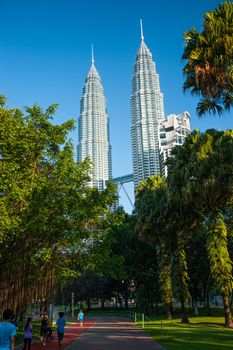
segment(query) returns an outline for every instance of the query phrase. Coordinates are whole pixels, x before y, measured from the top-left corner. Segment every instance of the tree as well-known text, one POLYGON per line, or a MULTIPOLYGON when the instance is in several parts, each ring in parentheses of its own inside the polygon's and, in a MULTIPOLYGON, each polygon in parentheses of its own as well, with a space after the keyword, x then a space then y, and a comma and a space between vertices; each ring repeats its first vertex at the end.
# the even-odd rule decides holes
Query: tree
POLYGON ((172 313, 172 300, 174 296, 178 297, 181 303, 182 315, 182 322, 188 322, 188 318, 186 312, 185 303, 190 299, 189 288, 189 281, 187 259, 185 245, 189 235, 188 235, 190 223, 188 214, 189 212, 188 208, 183 206, 183 204, 180 200, 179 196, 174 196, 167 185, 166 181, 159 176, 155 177, 153 176, 141 183, 137 191, 136 210, 138 217, 138 230, 143 236, 154 240, 159 270, 159 279, 162 298, 167 308, 167 317, 171 319, 172 313))
POLYGON ((156 253, 158 273, 159 275, 159 283, 162 299, 166 307, 166 313, 169 320, 172 316, 172 303, 173 293, 171 271, 171 232, 168 223, 169 219, 168 208, 169 208, 167 187, 165 179, 159 176, 151 176, 151 177, 141 182, 136 192, 136 198, 135 209, 137 216, 137 221, 136 230, 141 238, 148 240, 154 247, 156 253))
POLYGON ((193 95, 201 96, 202 98, 197 106, 197 112, 199 116, 209 113, 214 113, 222 114, 224 109, 228 111, 232 108, 233 104, 233 3, 226 1, 218 6, 215 10, 204 14, 203 31, 199 33, 193 28, 183 34, 186 44, 182 58, 188 61, 182 70, 186 78, 184 85, 184 91, 190 90, 193 95))
POLYGON ((69 278, 77 275, 77 261, 82 262, 78 247, 85 243, 87 247, 89 238, 95 236, 103 239, 114 222, 115 214, 111 209, 117 198, 115 186, 110 183, 102 193, 85 186, 89 179, 90 167, 88 161, 76 163, 74 159, 73 147, 68 138, 68 133, 74 126, 74 121, 70 120, 60 125, 52 125, 52 118, 57 108, 56 105, 49 106, 45 112, 37 105, 26 108, 26 114, 16 109, 4 109, 4 99, 1 98, 0 117, 0 211, 0 266, 1 270, 0 285, 0 308, 9 307, 22 310, 33 300, 52 297, 56 282, 59 278, 64 281, 69 278), (90 229, 94 224, 95 230, 90 229))
POLYGON ((213 281, 210 274, 210 269, 207 250, 207 229, 204 225, 199 225, 193 229, 190 235, 190 239, 186 242, 186 246, 188 265, 188 269, 190 280, 189 288, 192 299, 192 305, 194 309, 198 306, 198 301, 202 301, 204 306, 208 308, 208 313, 210 316, 211 312, 209 303, 210 297, 210 290, 213 285, 213 281))
POLYGON ((206 227, 207 237, 207 248, 212 278, 223 298, 225 313, 225 323, 226 327, 233 327, 229 302, 232 292, 232 263, 229 248, 229 241, 230 237, 227 225, 225 221, 229 219, 228 213, 232 207, 233 193, 233 131, 229 130, 224 132, 219 132, 215 130, 208 130, 202 134, 195 131, 188 136, 183 146, 175 148, 173 152, 174 157, 170 158, 169 163, 169 175, 168 180, 170 189, 187 205, 188 203, 194 222, 198 222, 206 227))

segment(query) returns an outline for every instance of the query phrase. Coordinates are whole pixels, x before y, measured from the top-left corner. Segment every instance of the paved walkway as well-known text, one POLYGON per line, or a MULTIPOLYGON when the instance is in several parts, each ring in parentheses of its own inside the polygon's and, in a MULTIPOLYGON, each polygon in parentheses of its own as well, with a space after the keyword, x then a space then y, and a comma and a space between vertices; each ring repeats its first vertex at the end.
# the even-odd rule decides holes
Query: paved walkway
POLYGON ((140 329, 136 327, 133 323, 124 318, 116 317, 96 317, 94 318, 90 318, 89 322, 93 322, 92 326, 70 345, 65 349, 70 350, 137 350, 166 350, 145 333, 140 329))
MULTIPOLYGON (((55 331, 53 333, 53 339, 48 341, 45 346, 39 342, 32 343, 31 350, 166 350, 156 342, 142 330, 136 327, 133 323, 128 321, 126 318, 118 317, 93 317, 85 320, 84 325, 81 329, 79 323, 74 323, 65 328, 65 334, 62 346, 60 348, 58 345, 57 335, 55 331)), ((18 346, 17 350, 22 349, 22 346, 18 346)))
MULTIPOLYGON (((33 342, 31 346, 31 350, 63 350, 65 349, 76 340, 92 326, 93 326, 93 321, 89 320, 87 322, 86 320, 84 327, 81 328, 79 323, 75 323, 68 325, 69 326, 65 328, 65 335, 63 341, 63 343, 61 347, 58 346, 58 342, 57 335, 56 331, 53 331, 53 339, 47 341, 45 346, 39 341, 37 341, 33 342)), ((15 350, 19 350, 23 349, 23 345, 18 345, 15 350)))

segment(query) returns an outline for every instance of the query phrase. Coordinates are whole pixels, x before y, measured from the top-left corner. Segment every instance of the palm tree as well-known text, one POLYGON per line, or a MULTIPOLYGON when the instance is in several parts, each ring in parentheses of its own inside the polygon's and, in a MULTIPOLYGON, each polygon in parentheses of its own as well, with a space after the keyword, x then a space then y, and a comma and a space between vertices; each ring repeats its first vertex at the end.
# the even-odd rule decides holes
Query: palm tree
POLYGON ((228 111, 232 108, 233 104, 233 2, 223 2, 214 10, 205 14, 204 16, 203 31, 199 33, 193 28, 183 34, 186 42, 186 46, 184 50, 182 58, 188 61, 182 70, 186 78, 183 86, 184 91, 189 90, 194 95, 201 97, 201 99, 197 106, 197 112, 199 116, 210 113, 222 115, 224 109, 228 111))
POLYGON ((189 322, 186 313, 185 304, 190 297, 188 286, 189 279, 187 269, 187 265, 185 247, 185 240, 186 236, 183 229, 181 217, 179 209, 174 201, 170 197, 166 181, 159 176, 151 176, 149 179, 142 181, 137 190, 136 203, 137 223, 136 227, 141 237, 152 240, 155 248, 158 265, 160 285, 162 299, 166 307, 167 318, 170 319, 172 316, 172 304, 173 294, 172 275, 174 275, 176 293, 181 302, 182 316, 182 322, 189 322))
POLYGON ((171 264, 170 242, 169 235, 166 224, 166 219, 168 215, 168 196, 167 187, 165 179, 159 176, 151 176, 146 180, 142 180, 136 191, 136 201, 135 205, 137 218, 136 231, 141 239, 144 239, 151 242, 155 250, 158 265, 159 283, 162 300, 164 302, 166 309, 166 314, 168 319, 172 319, 172 306, 173 292, 172 287, 171 264))
POLYGON ((168 179, 169 187, 175 194, 182 199, 184 203, 189 203, 191 210, 199 221, 207 227, 207 249, 212 277, 223 298, 225 314, 225 325, 228 327, 233 327, 229 301, 232 294, 233 279, 232 276, 232 263, 229 250, 229 238, 228 228, 225 221, 226 215, 232 207, 233 201, 233 130, 222 132, 213 130, 209 130, 202 134, 195 131, 187 138, 183 146, 174 150, 174 157, 169 160, 169 175, 168 179))

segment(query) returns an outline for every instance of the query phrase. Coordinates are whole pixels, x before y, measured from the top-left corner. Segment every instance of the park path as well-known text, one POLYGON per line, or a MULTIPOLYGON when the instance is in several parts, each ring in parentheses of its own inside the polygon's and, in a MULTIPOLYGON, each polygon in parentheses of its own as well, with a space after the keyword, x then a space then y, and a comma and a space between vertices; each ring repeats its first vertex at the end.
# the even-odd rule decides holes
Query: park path
MULTIPOLYGON (((68 325, 65 329, 65 335, 63 341, 63 343, 61 347, 58 346, 58 342, 57 335, 56 331, 53 331, 53 339, 47 341, 45 346, 39 341, 37 341, 33 342, 31 346, 31 350, 63 350, 66 348, 76 340, 84 333, 93 325, 93 321, 89 320, 87 322, 86 320, 84 327, 81 328, 79 323, 73 323, 68 325)), ((15 350, 21 350, 23 347, 23 345, 18 345, 15 350)))
MULTIPOLYGON (((31 347, 31 350, 166 350, 156 342, 141 329, 136 326, 126 318, 120 317, 91 317, 85 320, 83 328, 79 323, 72 323, 65 328, 65 334, 62 346, 58 347, 57 335, 55 331, 53 333, 53 340, 48 340, 45 346, 38 341, 34 342, 31 347)), ((24 346, 17 346, 16 350, 21 350, 24 346)))
POLYGON ((94 317, 89 319, 90 325, 87 330, 88 331, 82 333, 74 342, 65 348, 65 350, 134 350, 166 350, 156 342, 142 330, 136 327, 133 323, 129 321, 125 318, 119 317, 94 317))

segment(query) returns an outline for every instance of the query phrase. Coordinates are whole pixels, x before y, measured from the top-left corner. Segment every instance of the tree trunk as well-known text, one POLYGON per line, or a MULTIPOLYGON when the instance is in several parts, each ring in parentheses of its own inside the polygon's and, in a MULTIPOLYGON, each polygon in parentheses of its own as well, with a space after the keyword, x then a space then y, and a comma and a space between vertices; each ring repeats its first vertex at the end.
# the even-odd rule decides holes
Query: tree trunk
POLYGON ((105 302, 104 298, 101 298, 101 310, 104 311, 105 309, 104 300, 105 302))
POLYGON ((91 301, 89 296, 87 299, 87 310, 90 311, 91 309, 91 301))
POLYGON ((182 314, 181 319, 181 323, 189 323, 189 321, 186 310, 183 298, 181 300, 181 310, 182 314))
POLYGON ((117 297, 120 307, 121 311, 123 308, 122 299, 120 295, 118 293, 118 297, 117 297))
POLYGON ((224 295, 223 298, 224 307, 225 317, 225 327, 229 328, 233 328, 232 316, 229 302, 229 298, 228 295, 224 295))
POLYGON ((104 301, 105 301, 104 296, 104 286, 102 282, 101 287, 101 309, 102 311, 106 309, 105 308, 104 301))
POLYGON ((172 319, 173 311, 172 303, 168 303, 170 304, 167 304, 167 308, 166 315, 168 320, 171 320, 172 319))
POLYGON ((126 290, 124 294, 125 308, 126 309, 128 309, 128 302, 129 296, 128 287, 128 283, 126 289, 126 290))
POLYGON ((158 300, 156 300, 156 304, 155 309, 156 314, 158 314, 159 306, 158 300))
POLYGON ((128 297, 129 296, 125 297, 125 309, 128 309, 128 297))
POLYGON ((207 296, 206 303, 207 308, 208 312, 207 315, 210 316, 212 315, 211 309, 209 301, 209 293, 207 293, 206 298, 207 296))

